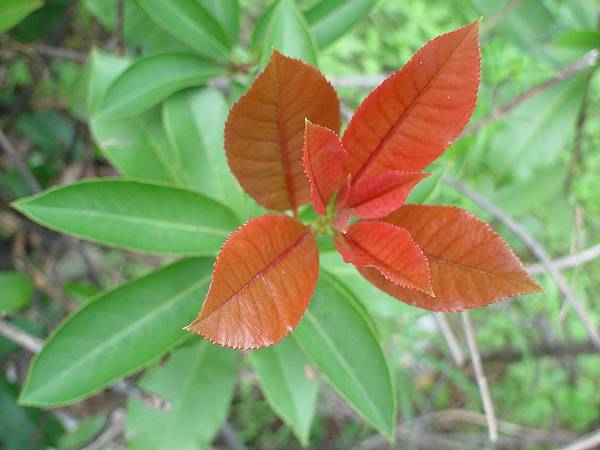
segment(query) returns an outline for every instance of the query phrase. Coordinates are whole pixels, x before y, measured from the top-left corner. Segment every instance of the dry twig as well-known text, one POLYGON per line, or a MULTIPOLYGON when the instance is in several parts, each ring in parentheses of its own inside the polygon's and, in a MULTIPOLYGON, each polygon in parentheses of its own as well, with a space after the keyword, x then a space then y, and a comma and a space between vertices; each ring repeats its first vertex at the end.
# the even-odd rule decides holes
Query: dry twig
POLYGON ((465 335, 470 354, 473 367, 479 388, 487 424, 489 435, 489 440, 493 445, 498 439, 498 428, 493 405, 486 378, 481 361, 481 359, 475 338, 474 332, 468 311, 463 311, 461 314, 463 322, 465 335))
POLYGON ((437 325, 445 340, 447 344, 452 356, 455 363, 458 367, 462 367, 465 361, 465 357, 463 352, 448 322, 444 313, 434 313, 434 315, 437 325))
POLYGON ((497 207, 486 198, 477 192, 474 191, 463 183, 451 177, 445 176, 443 181, 453 187, 489 213, 502 223, 531 250, 534 255, 539 259, 558 286, 565 297, 570 304, 592 340, 597 348, 600 349, 600 333, 589 317, 585 309, 578 299, 561 272, 554 266, 552 260, 547 252, 542 245, 538 243, 532 235, 513 218, 497 207))
MULTIPOLYGON (((600 257, 600 243, 593 246, 576 254, 566 256, 553 260, 552 264, 556 269, 561 270, 579 266, 600 257)), ((527 266, 526 268, 529 273, 533 275, 541 274, 547 272, 547 269, 543 263, 537 263, 527 266)))

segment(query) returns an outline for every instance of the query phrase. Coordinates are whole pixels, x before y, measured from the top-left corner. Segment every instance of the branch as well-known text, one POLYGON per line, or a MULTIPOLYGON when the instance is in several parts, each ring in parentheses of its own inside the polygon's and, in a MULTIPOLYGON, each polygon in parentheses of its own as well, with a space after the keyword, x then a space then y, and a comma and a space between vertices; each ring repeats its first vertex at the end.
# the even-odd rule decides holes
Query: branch
POLYGON ((568 445, 558 450, 586 450, 597 449, 600 444, 600 430, 599 430, 585 436, 569 445, 568 445))
POLYGON ((124 10, 124 0, 116 0, 116 7, 115 28, 116 48, 117 55, 124 56, 124 34, 123 30, 124 10))
POLYGON ((554 265, 549 255, 533 236, 513 218, 497 207, 486 198, 480 194, 471 189, 463 183, 449 176, 445 176, 443 181, 466 196, 501 222, 517 237, 524 243, 541 262, 556 283, 567 300, 573 308, 576 314, 583 325, 595 346, 600 350, 600 333, 596 327, 591 321, 585 309, 578 299, 562 274, 554 265))
POLYGON ((508 348, 483 354, 481 358, 483 362, 517 362, 523 360, 528 356, 535 357, 549 357, 572 356, 580 354, 593 354, 597 353, 597 349, 592 341, 587 341, 577 342, 557 343, 552 345, 544 343, 533 345, 528 352, 524 352, 520 349, 508 348))
POLYGON ((448 322, 444 313, 434 313, 434 317, 436 321, 438 327, 444 338, 445 339, 452 356, 455 363, 458 367, 462 367, 465 361, 465 357, 459 344, 448 322))
POLYGON ((493 405, 488 386, 486 377, 482 366, 480 354, 476 343, 475 336, 468 311, 462 311, 461 316, 463 320, 464 330, 466 339, 470 353, 473 367, 479 388, 485 414, 489 435, 489 439, 492 444, 496 443, 498 439, 498 428, 493 405))
POLYGON ((37 179, 33 175, 26 164, 25 164, 16 150, 11 143, 2 129, 0 127, 0 145, 17 170, 21 175, 29 186, 32 192, 36 193, 41 191, 41 187, 37 179))
MULTIPOLYGON (((144 390, 126 380, 122 380, 115 383, 109 387, 110 390, 129 397, 133 397, 139 399, 151 408, 162 411, 168 411, 171 406, 169 401, 153 393, 144 390)), ((43 341, 31 335, 1 318, 0 319, 0 334, 19 345, 30 352, 36 354, 40 352, 43 346, 43 341)))
POLYGON ((39 353, 43 345, 43 341, 34 336, 30 335, 24 331, 1 318, 0 319, 0 334, 32 353, 39 353))
POLYGON ((125 412, 121 409, 116 409, 111 415, 108 426, 90 443, 80 450, 97 450, 114 441, 122 435, 123 433, 125 418, 125 412))
POLYGON ((599 49, 593 49, 584 55, 581 59, 574 63, 558 70, 555 76, 531 88, 503 105, 494 108, 490 114, 479 121, 466 127, 461 134, 461 139, 473 134, 496 120, 504 118, 514 109, 526 101, 536 96, 547 89, 564 80, 594 65, 598 61, 600 54, 599 49))
MULTIPOLYGON (((579 253, 573 255, 569 255, 553 260, 552 264, 555 268, 560 270, 579 266, 600 257, 600 244, 597 244, 579 253)), ((548 270, 543 263, 537 263, 525 267, 530 274, 535 275, 544 273, 548 270)))

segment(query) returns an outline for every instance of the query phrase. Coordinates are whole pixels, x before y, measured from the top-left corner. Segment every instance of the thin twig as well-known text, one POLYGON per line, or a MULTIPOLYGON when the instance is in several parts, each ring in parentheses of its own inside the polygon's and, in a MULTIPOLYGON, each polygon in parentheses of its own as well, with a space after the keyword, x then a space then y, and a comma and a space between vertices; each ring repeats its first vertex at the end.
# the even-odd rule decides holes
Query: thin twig
POLYGON ((235 431, 229 422, 226 420, 222 427, 221 431, 221 435, 223 439, 227 445, 231 450, 248 450, 246 446, 239 440, 235 431))
POLYGON ((19 328, 13 325, 2 318, 0 318, 0 334, 32 353, 37 353, 42 349, 43 341, 25 332, 19 328))
POLYGON ((85 62, 87 59, 87 54, 70 49, 65 48, 55 47, 43 44, 38 44, 33 46, 33 50, 43 55, 58 58, 67 59, 71 59, 80 62, 85 62))
POLYGON ((116 51, 118 55, 124 55, 124 32, 123 28, 124 12, 124 0, 115 0, 116 2, 115 32, 116 40, 116 51))
POLYGON ((597 349, 591 340, 581 342, 553 343, 552 344, 546 343, 531 345, 527 352, 520 349, 513 348, 509 348, 482 354, 481 358, 484 363, 498 362, 507 363, 520 361, 528 357, 540 358, 541 357, 550 357, 573 356, 583 354, 597 354, 597 349))
POLYGON ((383 82, 390 74, 379 74, 377 75, 358 75, 338 77, 332 79, 331 82, 336 88, 347 88, 351 87, 364 88, 371 88, 377 86, 383 82))
POLYGON ((0 145, 18 171, 24 179, 33 193, 41 192, 41 186, 22 159, 7 137, 2 129, 0 127, 0 145))
POLYGON ((521 104, 560 82, 592 66, 597 62, 600 55, 600 51, 595 48, 584 55, 581 59, 574 63, 558 70, 555 76, 535 86, 514 98, 510 101, 498 107, 495 107, 489 115, 478 121, 466 127, 462 133, 461 138, 471 135, 493 122, 506 117, 510 112, 521 104))
POLYGON ((466 196, 501 222, 517 237, 521 240, 542 263, 561 291, 574 310, 589 336, 599 350, 600 348, 600 333, 589 317, 585 309, 578 299, 568 283, 562 274, 553 264, 551 258, 542 245, 523 227, 513 218, 492 203, 486 198, 463 183, 449 176, 444 176, 444 182, 451 186, 466 196))
POLYGON ((600 444, 600 429, 583 437, 572 443, 558 450, 585 450, 596 449, 600 444))
POLYGON ((123 433, 125 418, 125 412, 121 409, 116 409, 111 415, 108 426, 90 443, 80 450, 96 450, 103 447, 119 438, 123 433))
MULTIPOLYGON (((122 380, 115 383, 109 387, 110 390, 129 397, 137 398, 155 410, 168 411, 171 407, 170 402, 156 394, 146 391, 126 380, 122 380)), ((0 317, 0 334, 19 345, 30 352, 36 354, 40 352, 43 346, 43 341, 6 321, 0 317)))
MULTIPOLYGON (((552 264, 556 269, 561 270, 579 266, 600 257, 600 243, 593 246, 576 254, 566 256, 553 260, 552 264)), ((545 273, 547 269, 544 264, 540 263, 529 265, 526 268, 530 274, 535 275, 545 273)))
POLYGON ((498 440, 498 427, 495 415, 494 408, 488 386, 486 377, 483 368, 472 325, 468 311, 462 311, 461 314, 463 321, 465 335, 470 354, 473 367, 479 388, 488 428, 490 442, 493 444, 498 440))
POLYGON ((458 367, 462 367, 465 361, 465 357, 463 352, 448 322, 444 313, 434 313, 434 315, 437 325, 445 340, 447 344, 453 359, 455 363, 458 367))

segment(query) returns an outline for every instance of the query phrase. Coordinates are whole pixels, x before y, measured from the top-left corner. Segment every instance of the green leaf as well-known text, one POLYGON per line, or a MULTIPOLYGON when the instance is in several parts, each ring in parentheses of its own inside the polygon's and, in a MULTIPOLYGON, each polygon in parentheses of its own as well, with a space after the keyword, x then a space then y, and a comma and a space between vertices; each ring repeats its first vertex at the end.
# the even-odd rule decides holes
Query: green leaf
POLYGON ((105 156, 119 172, 129 177, 184 185, 182 174, 177 172, 178 168, 174 163, 176 160, 174 152, 169 143, 162 127, 160 109, 157 107, 142 114, 124 119, 96 118, 92 120, 91 125, 93 138, 105 156))
POLYGON ((0 420, 0 444, 2 444, 2 449, 11 450, 21 450, 30 448, 32 437, 36 435, 37 426, 35 418, 30 414, 30 410, 21 407, 17 404, 13 387, 0 376, 0 408, 2 420, 0 420))
POLYGON ((64 434, 59 441, 58 450, 75 450, 84 447, 94 439, 102 430, 106 422, 106 418, 102 416, 94 416, 81 421, 73 431, 64 434))
POLYGON ((181 329, 194 318, 202 299, 206 293, 212 269, 212 258, 195 258, 180 261, 109 291, 69 316, 65 322, 53 332, 40 353, 34 358, 19 399, 22 404, 45 406, 55 406, 78 401, 95 393, 117 380, 133 373, 152 362, 190 336, 181 329))
POLYGON ((25 18, 29 14, 42 6, 44 2, 41 0, 0 0, 0 34, 8 30, 25 18))
POLYGON ((239 224, 233 213, 221 205, 195 192, 169 186, 129 180, 98 179, 50 189, 40 194, 19 200, 13 206, 31 219, 51 229, 103 244, 123 248, 153 253, 188 255, 215 255, 230 232, 239 224))
POLYGON ((389 367, 373 328, 364 310, 352 293, 329 273, 322 271, 315 295, 302 321, 292 335, 310 359, 335 390, 370 424, 387 435, 392 441, 395 429, 395 395, 389 367))
POLYGON ((595 48, 600 49, 600 31, 594 30, 578 30, 576 31, 570 31, 565 33, 558 37, 556 44, 560 46, 572 48, 582 52, 586 52, 595 48))
POLYGON ((547 168, 555 164, 563 147, 571 135, 569 131, 573 129, 583 95, 585 82, 589 72, 586 72, 566 80, 539 94, 513 110, 508 118, 501 123, 501 127, 494 135, 487 159, 490 169, 499 176, 523 180, 529 178, 540 168, 547 168))
POLYGON ((405 203, 425 204, 429 202, 435 197, 440 185, 440 183, 445 173, 445 167, 434 163, 424 171, 431 173, 429 177, 420 182, 410 193, 405 203))
POLYGON ((238 39, 240 15, 240 9, 238 0, 198 0, 206 9, 219 23, 221 27, 227 36, 228 40, 229 48, 233 47, 236 43, 238 39))
POLYGON ((324 48, 332 43, 346 33, 354 26, 367 16, 369 12, 377 0, 322 0, 308 10, 305 15, 319 48, 324 48))
POLYGON ((307 378, 306 369, 309 364, 305 356, 293 339, 286 339, 277 345, 261 350, 250 352, 249 356, 252 367, 258 377, 261 388, 268 402, 273 410, 292 430, 304 447, 308 446, 311 425, 314 417, 317 395, 319 386, 316 380, 307 378))
POLYGON ((99 112, 104 100, 109 87, 120 74, 128 67, 129 63, 127 59, 103 52, 97 49, 93 49, 88 60, 76 81, 69 92, 69 100, 71 108, 80 119, 88 119, 99 112))
POLYGON ((179 0, 175 1, 153 0, 136 0, 137 4, 163 29, 177 39, 204 56, 220 59, 225 59, 228 52, 229 40, 219 23, 198 0, 179 0))
POLYGON ((6 313, 20 310, 26 308, 32 300, 34 289, 33 283, 25 274, 14 271, 5 271, 0 273, 0 313, 6 313))
MULTIPOLYGON (((101 113, 102 116, 109 116, 114 119, 136 115, 149 109, 177 91, 189 87, 202 85, 207 81, 224 73, 223 69, 211 62, 194 55, 183 53, 166 53, 147 56, 134 63, 121 74, 110 87, 107 93, 101 113)), ((163 2, 167 5, 172 2, 163 2)))
POLYGON ((243 219, 249 217, 248 210, 251 202, 241 188, 232 174, 227 163, 223 143, 223 131, 229 108, 227 101, 220 92, 212 88, 202 88, 183 91, 172 96, 163 103, 162 118, 165 131, 175 155, 173 160, 178 162, 177 173, 182 176, 183 184, 227 205, 243 219))
POLYGON ((293 0, 279 0, 276 4, 265 12, 267 17, 262 22, 267 24, 258 30, 263 35, 259 38, 254 39, 261 47, 261 65, 265 65, 271 54, 272 48, 276 48, 284 54, 288 56, 304 60, 314 65, 317 65, 316 47, 314 39, 309 30, 305 19, 293 0))
POLYGON ((182 348, 174 352, 166 364, 154 366, 142 378, 140 386, 163 397, 171 402, 171 409, 167 412, 156 411, 135 399, 129 400, 127 420, 128 446, 129 450, 204 449, 209 445, 225 420, 233 392, 239 357, 238 353, 212 345, 206 341, 197 346, 182 348))

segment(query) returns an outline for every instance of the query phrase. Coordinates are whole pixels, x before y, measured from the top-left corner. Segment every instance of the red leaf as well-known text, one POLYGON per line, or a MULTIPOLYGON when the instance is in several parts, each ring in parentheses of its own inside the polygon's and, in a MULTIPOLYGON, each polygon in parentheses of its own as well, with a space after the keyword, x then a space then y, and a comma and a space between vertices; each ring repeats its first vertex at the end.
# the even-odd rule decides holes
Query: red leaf
POLYGON ((351 211, 353 216, 365 219, 375 219, 383 217, 393 212, 403 205, 408 195, 418 182, 430 175, 429 174, 405 172, 399 171, 390 171, 377 174, 365 178, 352 187, 348 201, 348 207, 351 211))
POLYGON ((336 233, 334 242, 344 261, 359 266, 373 267, 389 280, 398 285, 432 294, 430 271, 426 257, 411 237, 408 231, 400 227, 377 221, 369 222, 364 221, 355 223, 349 227, 347 234, 336 233))
POLYGON ((479 20, 471 24, 435 38, 419 50, 404 67, 389 77, 363 101, 353 117, 343 137, 343 144, 349 154, 345 170, 352 175, 354 184, 367 176, 390 170, 420 171, 437 158, 457 138, 472 114, 475 105, 480 77, 480 54, 478 42, 479 20))
POLYGON ((296 220, 284 215, 268 214, 249 221, 230 236, 217 257, 209 290, 198 318, 186 328, 219 345, 247 350, 275 344, 296 327, 309 303, 316 286, 319 268, 317 245, 313 232, 296 220))
POLYGON ((343 167, 347 154, 336 133, 324 127, 314 124, 307 120, 305 129, 303 159, 305 173, 309 180, 311 188, 311 196, 313 207, 318 214, 325 215, 327 206, 333 194, 339 189, 343 171, 343 167))
POLYGON ((232 108, 225 129, 225 147, 230 168, 246 192, 264 207, 276 210, 296 209, 299 205, 310 202, 310 188, 303 169, 302 158, 305 119, 339 132, 341 123, 338 99, 333 88, 316 68, 299 60, 287 57, 274 50, 269 63, 247 92, 232 108))
POLYGON ((422 308, 437 311, 457 311, 467 308, 482 307, 505 298, 530 293, 540 292, 541 288, 532 280, 507 244, 486 224, 465 210, 453 207, 416 205, 405 205, 396 212, 387 217, 384 221, 407 229, 428 258, 435 298, 390 283, 376 271, 370 268, 360 269, 361 273, 376 286, 398 299, 422 308))

